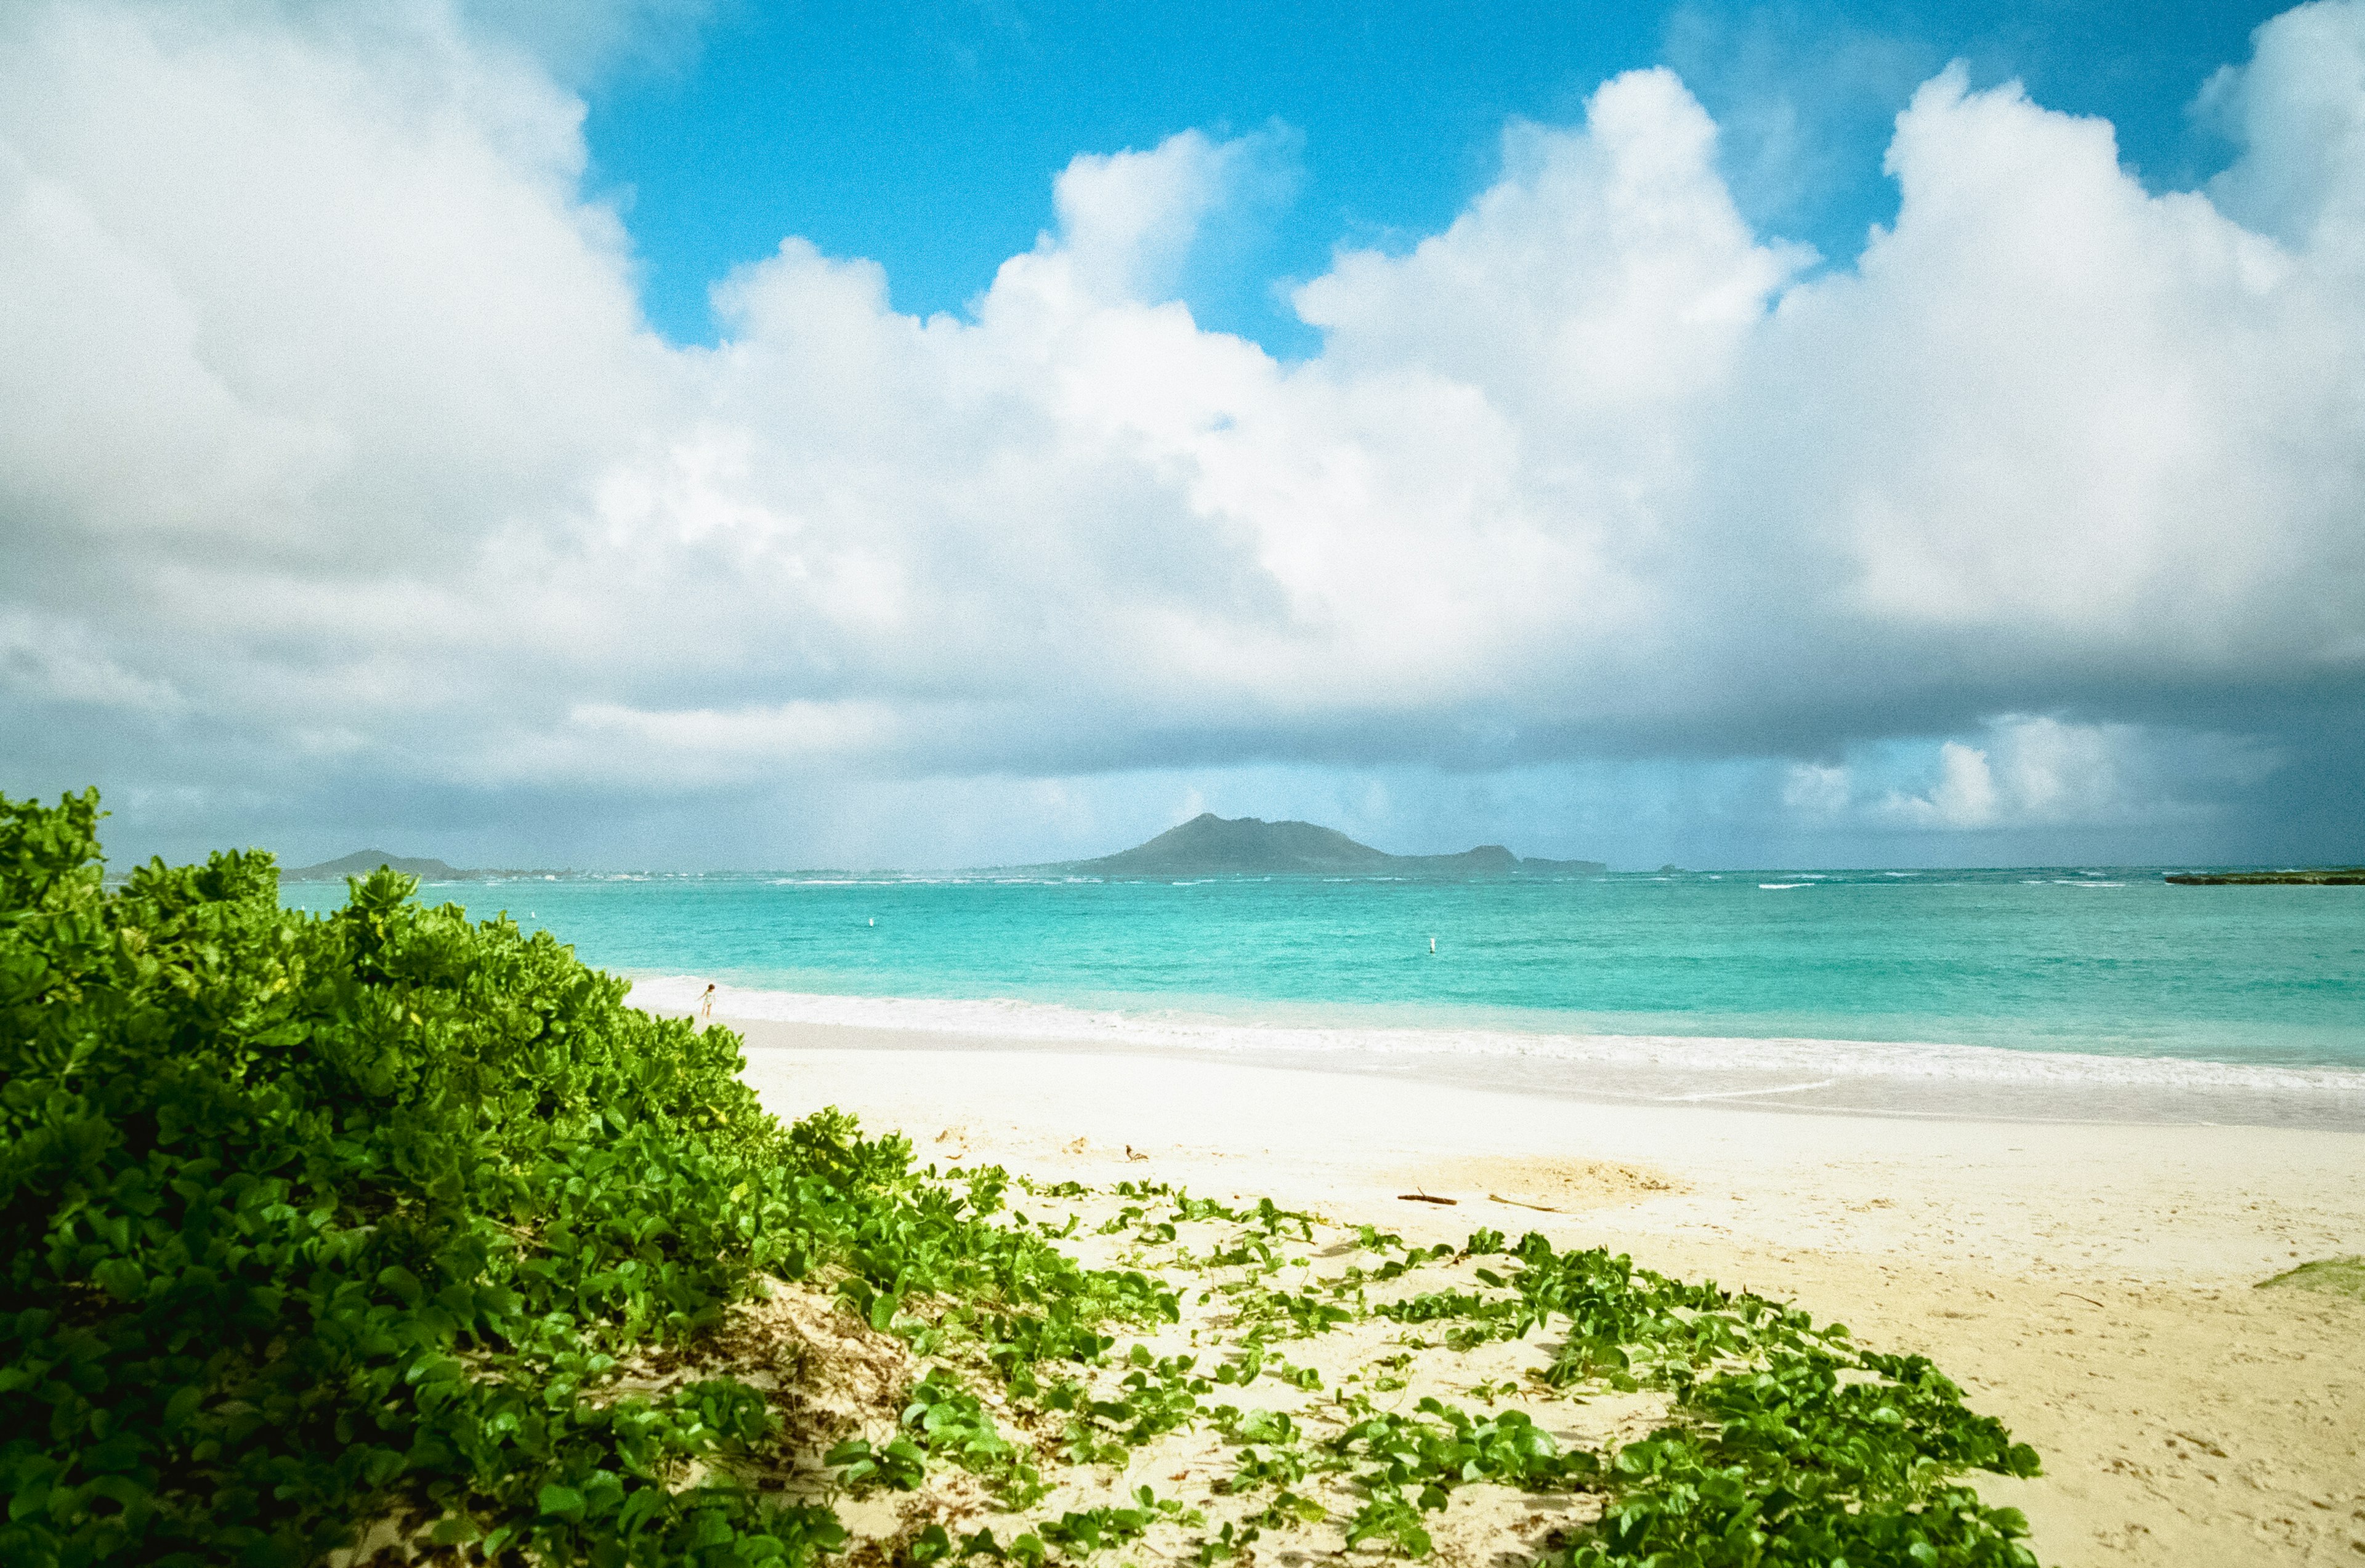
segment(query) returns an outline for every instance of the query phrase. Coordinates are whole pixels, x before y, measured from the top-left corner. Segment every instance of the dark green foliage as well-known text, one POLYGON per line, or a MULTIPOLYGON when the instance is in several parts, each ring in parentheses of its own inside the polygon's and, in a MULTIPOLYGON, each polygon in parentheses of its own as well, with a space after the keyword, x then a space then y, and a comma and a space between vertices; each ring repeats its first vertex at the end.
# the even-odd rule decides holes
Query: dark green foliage
POLYGON ((2015 1511, 1989 1508, 1950 1478, 1971 1467, 2020 1476, 2037 1473, 2034 1450, 2012 1442, 2000 1423, 1964 1409, 1956 1388, 1921 1357, 1857 1356, 1852 1370, 1873 1373, 1873 1380, 1842 1382, 1843 1364, 1829 1355, 1785 1350, 1763 1372, 1721 1375, 1691 1391, 1682 1408, 1710 1425, 1672 1428, 1619 1451, 1619 1489, 1596 1542, 1572 1554, 1573 1565, 1648 1562, 1674 1568, 1827 1563, 1833 1562, 1956 1563, 1964 1568, 2024 1568, 2035 1561, 2017 1541, 2027 1527, 2015 1511))
MULTIPOLYGON (((1014 1393, 1030 1397, 1040 1392, 1036 1371, 1044 1362, 1093 1362, 1115 1345, 1104 1325, 1178 1321, 1181 1308, 1175 1292, 1136 1270, 1087 1270, 1062 1252, 1035 1227, 995 1220, 1009 1178, 996 1167, 968 1173, 966 1195, 945 1184, 923 1181, 908 1170, 909 1146, 898 1137, 863 1147, 888 1152, 860 1155, 876 1171, 857 1202, 819 1204, 801 1216, 811 1248, 853 1272, 838 1288, 875 1328, 902 1332, 926 1351, 954 1342, 972 1345, 1014 1393)), ((794 1136, 821 1118, 809 1118, 790 1132, 794 1136)))
POLYGON ((1542 1320, 1564 1314, 1569 1330, 1548 1375, 1565 1383, 1590 1375, 1631 1387, 1629 1364, 1642 1364, 1653 1382, 1675 1391, 1676 1423, 1616 1451, 1602 1484, 1610 1495, 1601 1523, 1557 1556, 1558 1568, 1820 1568, 1834 1562, 1924 1564, 1932 1568, 2034 1568, 2018 1513, 1987 1506, 1956 1478, 1972 1468, 2023 1477, 2039 1473, 2036 1452, 1961 1403, 1960 1391, 1924 1359, 1856 1351, 1840 1325, 1816 1327, 1806 1315, 1760 1298, 1669 1280, 1598 1251, 1555 1255, 1545 1238, 1530 1234, 1516 1251, 1526 1266, 1510 1283, 1542 1320))
MULTIPOLYGON (((1834 1563, 1928 1564, 1930 1568, 2033 1568, 2020 1515, 1987 1506, 1957 1478, 1974 1469, 2023 1477, 2038 1473, 2035 1452, 1963 1405, 1959 1390, 1924 1359, 1858 1351, 1843 1327, 1755 1296, 1671 1280, 1598 1249, 1562 1254, 1534 1233, 1510 1249, 1511 1275, 1474 1269, 1489 1294, 1439 1290, 1373 1308, 1374 1315, 1409 1323, 1452 1323, 1474 1343, 1539 1330, 1562 1337, 1541 1381, 1556 1387, 1661 1388, 1673 1395, 1672 1421, 1648 1439, 1606 1454, 1563 1450, 1521 1411, 1480 1417, 1428 1397, 1409 1415, 1375 1410, 1366 1395, 1344 1394, 1337 1403, 1351 1424, 1314 1449, 1287 1414, 1216 1407, 1211 1422, 1240 1452, 1225 1489, 1239 1495, 1272 1487, 1283 1501, 1311 1474, 1350 1467, 1363 1500, 1345 1527, 1349 1546, 1378 1541, 1403 1556, 1425 1556, 1433 1545, 1427 1519, 1467 1484, 1605 1494, 1602 1518, 1552 1551, 1545 1568, 1828 1568, 1834 1563)), ((1463 1259, 1505 1251, 1501 1235, 1478 1232, 1463 1259)), ((1288 1517, 1270 1508, 1252 1522, 1277 1529, 1288 1517)))
MULTIPOLYGON (((736 1036, 626 1008, 624 982, 585 968, 549 935, 409 902, 415 883, 390 871, 354 880, 349 907, 326 918, 282 911, 268 855, 217 854, 202 868, 142 867, 112 892, 100 880, 95 791, 48 808, 0 799, 0 1562, 308 1562, 376 1520, 405 1519, 490 1556, 605 1563, 804 1561, 843 1539, 826 1512, 765 1504, 730 1480, 732 1462, 771 1442, 775 1421, 756 1390, 715 1380, 653 1399, 618 1396, 619 1355, 697 1337, 768 1273, 795 1278, 824 1260, 844 1269, 855 1304, 883 1327, 911 1296, 958 1297, 997 1364, 1021 1379, 1041 1360, 1098 1357, 1110 1342, 1097 1324, 1173 1317, 1172 1294, 1139 1274, 1085 1271, 1036 1236, 992 1222, 1002 1178, 970 1177, 967 1193, 914 1177, 902 1139, 867 1140, 835 1113, 781 1128, 742 1083, 736 1036)), ((956 1446, 967 1462, 985 1455, 976 1434, 956 1446)))
POLYGON ((413 882, 388 871, 354 882, 350 907, 326 919, 281 912, 267 855, 218 854, 203 868, 141 867, 115 892, 101 887, 93 793, 48 808, 0 801, 0 1492, 11 1500, 0 1553, 9 1563, 308 1562, 371 1519, 414 1510, 444 1539, 562 1561, 710 1562, 810 1557, 835 1529, 806 1512, 766 1509, 728 1484, 674 1489, 683 1462, 760 1445, 773 1424, 760 1395, 731 1383, 698 1384, 656 1402, 607 1397, 620 1349, 695 1334, 747 1289, 755 1269, 797 1270, 811 1254, 813 1194, 862 1171, 810 1171, 739 1081, 736 1040, 624 1008, 622 982, 587 969, 549 936, 408 902, 413 882))
POLYGON ((857 1492, 879 1486, 896 1491, 913 1491, 925 1478, 925 1456, 910 1439, 898 1436, 875 1447, 865 1439, 849 1439, 833 1447, 824 1458, 824 1464, 838 1472, 839 1482, 857 1492))

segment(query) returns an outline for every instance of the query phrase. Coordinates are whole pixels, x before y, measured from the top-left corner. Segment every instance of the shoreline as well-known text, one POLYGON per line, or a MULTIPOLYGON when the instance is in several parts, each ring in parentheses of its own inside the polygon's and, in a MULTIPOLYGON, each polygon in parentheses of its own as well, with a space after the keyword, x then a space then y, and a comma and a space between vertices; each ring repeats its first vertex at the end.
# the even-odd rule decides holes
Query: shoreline
POLYGON ((1434 1240, 1458 1240, 1474 1227, 1544 1231, 1557 1245, 1608 1246, 1655 1269, 1789 1298, 1886 1349, 1923 1352, 2046 1456, 2047 1474, 2031 1482, 1981 1478, 1981 1495, 2028 1513, 2041 1560, 2049 1563, 2353 1562, 2365 1538, 2365 1377, 2353 1350, 2365 1334, 2365 1301, 2253 1284, 2301 1261, 2365 1251, 2365 1133, 2316 1129, 1857 1116, 1719 1103, 1615 1104, 1425 1080, 1126 1051, 723 1018, 747 1040, 746 1079, 778 1114, 799 1115, 829 1103, 911 1137, 924 1163, 993 1162, 1046 1179, 1169 1181, 1211 1195, 1267 1195, 1434 1240), (1415 1192, 1457 1199, 1452 1207, 1401 1200, 1415 1192))
MULTIPOLYGON (((1945 1044, 1782 1037, 1552 1033, 1478 1025, 1325 1024, 1313 1007, 1303 1021, 1274 1023, 1012 1001, 854 996, 719 987, 716 1009, 745 1024, 828 1032, 849 1048, 939 1048, 1081 1052, 1246 1065, 1472 1086, 1597 1104, 1658 1105, 1727 1103, 1787 1113, 1909 1119, 1962 1119, 2091 1125, 2247 1126, 2365 1133, 2365 1072, 2343 1068, 2231 1063, 2166 1056, 2123 1056, 1945 1044)), ((654 1011, 689 1014, 705 982, 690 976, 636 978, 631 1001, 654 1011)))

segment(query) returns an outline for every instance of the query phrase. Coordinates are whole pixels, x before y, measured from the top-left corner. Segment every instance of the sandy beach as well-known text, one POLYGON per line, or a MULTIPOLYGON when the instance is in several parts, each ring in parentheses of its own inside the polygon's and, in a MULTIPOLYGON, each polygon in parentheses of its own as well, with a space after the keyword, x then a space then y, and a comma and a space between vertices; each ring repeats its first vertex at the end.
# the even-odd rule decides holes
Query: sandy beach
POLYGON ((747 1080, 783 1117, 833 1104, 911 1136, 924 1162, 997 1163, 1048 1180, 1159 1179, 1216 1197, 1267 1195, 1349 1223, 1373 1220, 1417 1240, 1457 1240, 1476 1227, 1543 1231, 1558 1247, 1608 1245, 1661 1271, 1789 1298, 1881 1349, 1924 1352, 2045 1457, 2040 1479, 1979 1478, 1981 1495, 2026 1513, 2041 1560, 2057 1564, 2357 1563, 2365 1551, 2365 1301, 2320 1291, 2253 1285, 2303 1260, 2365 1252, 2365 1135, 2339 1131, 1829 1115, 1714 1105, 1610 1105, 1418 1081, 1150 1056, 1091 1054, 823 1025, 723 1019, 747 1039, 747 1080))

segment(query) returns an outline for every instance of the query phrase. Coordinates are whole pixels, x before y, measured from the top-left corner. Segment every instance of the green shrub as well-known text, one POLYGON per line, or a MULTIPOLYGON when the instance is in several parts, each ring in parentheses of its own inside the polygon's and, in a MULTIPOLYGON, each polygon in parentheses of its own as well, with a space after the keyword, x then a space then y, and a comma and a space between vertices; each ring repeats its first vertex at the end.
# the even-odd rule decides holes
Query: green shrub
POLYGON ((113 891, 100 880, 95 791, 47 807, 0 799, 0 1560, 11 1564, 306 1562, 387 1516, 412 1512, 444 1540, 595 1563, 806 1560, 838 1533, 819 1511, 766 1508, 723 1478, 681 1488, 685 1462, 762 1443, 772 1423, 760 1394, 733 1383, 702 1383, 656 1402, 605 1394, 620 1350, 693 1335, 749 1290, 757 1271, 801 1271, 825 1233, 846 1228, 825 1199, 878 1165, 834 1125, 806 1137, 836 1148, 837 1163, 802 1159, 742 1082, 736 1038, 626 1008, 623 982, 588 969, 549 935, 409 902, 413 879, 386 871, 354 880, 349 907, 326 918, 280 910, 270 856, 218 853, 202 868, 142 867, 113 891))

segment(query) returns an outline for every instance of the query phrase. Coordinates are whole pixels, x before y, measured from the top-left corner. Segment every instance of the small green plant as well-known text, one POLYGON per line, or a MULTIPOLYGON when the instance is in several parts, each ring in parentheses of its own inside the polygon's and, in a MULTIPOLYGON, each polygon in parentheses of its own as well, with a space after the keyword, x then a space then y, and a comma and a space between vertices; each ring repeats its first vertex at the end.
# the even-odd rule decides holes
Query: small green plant
POLYGON ((2257 1288, 2298 1289, 2365 1298, 2365 1257, 2352 1256, 2320 1260, 2304 1263, 2259 1282, 2257 1288))
POLYGON ((879 1487, 898 1491, 913 1490, 925 1477, 925 1456, 910 1439, 898 1436, 875 1448, 865 1439, 849 1439, 837 1444, 824 1456, 824 1464, 837 1472, 839 1483, 854 1492, 879 1487))
POLYGON ((901 1422, 929 1455, 946 1460, 983 1478, 1004 1508, 1020 1509, 1038 1500, 1048 1488, 1025 1452, 1004 1439, 980 1399, 939 1370, 913 1388, 901 1422))
POLYGON ((1329 1518, 1329 1509, 1317 1501, 1284 1489, 1276 1493, 1267 1506, 1250 1519, 1250 1526, 1260 1531, 1286 1529, 1294 1526, 1321 1523, 1329 1518))
MULTIPOLYGON (((1400 1555, 1423 1558, 1431 1550, 1432 1539, 1426 1526, 1421 1507, 1394 1490, 1373 1495, 1361 1506, 1348 1523, 1345 1534, 1350 1549, 1376 1537, 1393 1548, 1400 1555)), ((1443 1506, 1441 1499, 1435 1506, 1443 1506)))
POLYGON ((1239 1559, 1262 1536, 1262 1531, 1254 1525, 1237 1527, 1227 1520, 1215 1537, 1203 1538, 1190 1560, 1200 1568, 1211 1568, 1218 1562, 1227 1562, 1239 1559))
POLYGON ((1076 1555, 1088 1555, 1137 1540, 1149 1527, 1164 1519, 1188 1524, 1204 1523, 1196 1512, 1171 1499, 1158 1499, 1150 1487, 1143 1485, 1122 1506, 1101 1506, 1083 1510, 1064 1512, 1059 1519, 1040 1524, 1035 1532, 1043 1541, 1076 1555))

